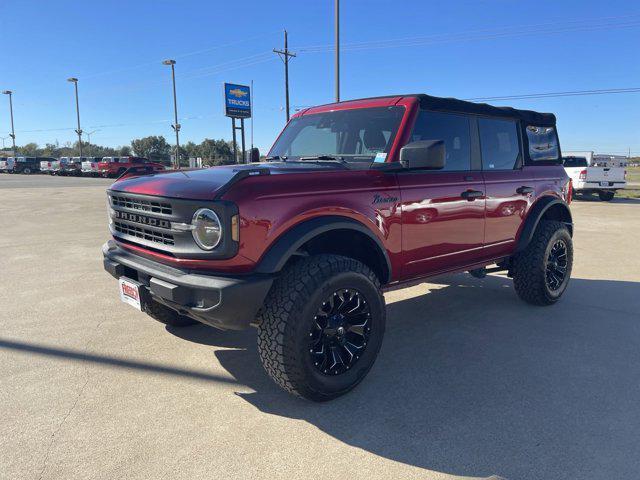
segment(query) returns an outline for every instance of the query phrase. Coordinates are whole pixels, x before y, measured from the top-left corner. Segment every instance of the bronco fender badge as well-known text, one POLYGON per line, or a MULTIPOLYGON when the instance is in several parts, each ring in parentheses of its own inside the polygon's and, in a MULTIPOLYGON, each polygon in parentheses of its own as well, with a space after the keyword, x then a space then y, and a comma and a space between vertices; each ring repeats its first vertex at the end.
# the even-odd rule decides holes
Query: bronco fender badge
POLYGON ((394 203, 398 201, 398 197, 391 196, 386 194, 384 195, 374 194, 373 202, 372 202, 374 205, 379 204, 390 203, 394 203))

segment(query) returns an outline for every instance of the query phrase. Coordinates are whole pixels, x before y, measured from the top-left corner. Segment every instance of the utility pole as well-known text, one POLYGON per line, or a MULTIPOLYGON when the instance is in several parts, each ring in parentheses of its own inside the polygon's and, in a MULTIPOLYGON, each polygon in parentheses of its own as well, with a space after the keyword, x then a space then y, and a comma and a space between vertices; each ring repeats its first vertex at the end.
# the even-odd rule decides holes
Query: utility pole
POLYGON ((340 32, 339 25, 340 27, 339 16, 339 0, 335 0, 335 101, 340 103, 340 32))
POLYGON ((91 145, 91 135, 100 131, 99 129, 87 133, 88 141, 89 145, 91 145))
POLYGON ((175 71, 174 67, 176 62, 175 60, 166 60, 162 62, 165 65, 171 65, 173 88, 174 110, 174 124, 172 127, 176 134, 176 148, 175 157, 176 169, 180 169, 180 165, 179 156, 180 154, 179 137, 180 124, 178 123, 177 102, 176 90, 175 75, 175 71))
POLYGON ((13 154, 14 160, 17 155, 15 143, 14 121, 13 119, 12 96, 12 91, 8 90, 6 90, 1 93, 8 95, 9 97, 10 114, 11 126, 11 132, 10 136, 12 139, 13 150, 13 154))
POLYGON ((286 109, 286 119, 288 123, 290 116, 289 93, 289 82, 288 69, 289 57, 296 57, 296 54, 289 51, 288 48, 287 32, 288 31, 284 30, 284 50, 273 49, 273 52, 277 54, 283 60, 285 68, 285 87, 286 109))
POLYGON ((253 137, 254 121, 253 117, 254 117, 253 101, 254 89, 254 83, 252 79, 251 82, 250 94, 251 112, 251 135, 250 139, 251 147, 251 151, 253 151, 254 146, 253 137))
POLYGON ((82 157, 82 139, 81 137, 83 133, 80 124, 79 104, 78 95, 78 78, 72 77, 67 80, 74 84, 75 90, 76 111, 77 113, 77 126, 76 133, 78 134, 79 156, 82 157))

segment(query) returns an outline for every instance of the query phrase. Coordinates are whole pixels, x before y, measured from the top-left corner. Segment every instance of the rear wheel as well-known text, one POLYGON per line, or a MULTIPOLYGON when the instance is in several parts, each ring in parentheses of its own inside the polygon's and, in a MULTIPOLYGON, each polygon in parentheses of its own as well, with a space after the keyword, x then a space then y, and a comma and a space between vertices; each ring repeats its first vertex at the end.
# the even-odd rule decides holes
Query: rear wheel
POLYGON ((616 192, 612 191, 601 191, 597 193, 601 201, 611 201, 614 197, 616 192))
POLYGON ((30 168, 27 167, 23 169, 22 173, 25 174, 31 174, 32 172, 30 168))
POLYGON ((572 267, 573 253, 572 239, 565 225, 560 222, 542 220, 538 226, 529 246, 522 252, 516 255, 513 261, 513 276, 515 289, 520 298, 531 304, 540 305, 549 305, 555 303, 565 291, 569 281, 572 267))
POLYGON ((174 310, 169 308, 154 300, 152 300, 148 303, 146 303, 144 309, 147 314, 156 320, 167 325, 175 327, 183 327, 200 323, 195 320, 180 314, 174 310))
POLYGON ((374 363, 382 343, 385 327, 385 305, 377 276, 367 267, 355 259, 334 255, 318 255, 301 260, 290 268, 274 283, 259 317, 258 349, 263 366, 271 378, 288 392, 313 401, 326 401, 344 394, 356 386, 366 375, 374 363))

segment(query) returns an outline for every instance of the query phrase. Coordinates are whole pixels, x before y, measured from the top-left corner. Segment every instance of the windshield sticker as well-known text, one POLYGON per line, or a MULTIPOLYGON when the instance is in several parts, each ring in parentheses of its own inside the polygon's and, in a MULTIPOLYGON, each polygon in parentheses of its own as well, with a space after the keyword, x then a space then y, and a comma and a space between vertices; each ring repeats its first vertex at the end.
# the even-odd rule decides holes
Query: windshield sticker
POLYGON ((374 163, 384 163, 386 159, 387 154, 383 152, 378 152, 380 153, 377 153, 374 159, 374 163))

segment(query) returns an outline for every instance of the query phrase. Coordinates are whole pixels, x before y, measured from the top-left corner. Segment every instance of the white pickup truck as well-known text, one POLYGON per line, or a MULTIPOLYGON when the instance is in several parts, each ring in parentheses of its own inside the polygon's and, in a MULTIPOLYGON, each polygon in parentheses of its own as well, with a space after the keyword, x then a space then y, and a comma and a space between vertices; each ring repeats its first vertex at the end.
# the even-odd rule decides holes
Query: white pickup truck
POLYGON ((590 195, 596 192, 602 201, 609 201, 614 198, 616 190, 624 189, 626 185, 626 172, 624 167, 614 166, 594 166, 594 157, 593 152, 563 152, 563 158, 564 166, 567 174, 571 179, 574 194, 590 195))

